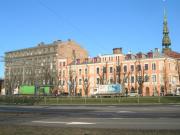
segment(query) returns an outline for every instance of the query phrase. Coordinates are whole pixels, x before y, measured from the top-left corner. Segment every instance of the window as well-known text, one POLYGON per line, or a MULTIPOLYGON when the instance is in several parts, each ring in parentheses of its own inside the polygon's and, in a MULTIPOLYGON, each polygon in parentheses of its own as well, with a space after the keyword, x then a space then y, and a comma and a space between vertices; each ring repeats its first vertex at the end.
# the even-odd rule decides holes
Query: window
POLYGON ((117 66, 116 69, 117 72, 120 72, 120 66, 117 66))
POLYGON ((113 78, 110 78, 110 84, 113 84, 113 78))
POLYGON ((59 85, 61 85, 62 81, 63 80, 59 80, 59 85))
POLYGON ((127 83, 128 82, 128 78, 126 78, 128 77, 124 78, 124 83, 127 83))
POLYGON ((84 83, 88 84, 86 83, 88 83, 88 79, 86 78, 85 77, 84 83))
POLYGON ((144 80, 144 82, 148 82, 149 80, 149 76, 147 75, 145 75, 144 80))
POLYGON ((106 73, 106 67, 103 67, 103 73, 106 73))
POLYGON ((65 70, 63 70, 63 77, 65 77, 65 70))
POLYGON ((82 85, 82 79, 79 79, 79 85, 82 85))
POLYGON ((152 75, 152 82, 156 82, 156 75, 152 75))
POLYGON ((145 70, 148 70, 148 64, 145 64, 145 70))
POLYGON ((154 62, 152 65, 152 70, 156 70, 156 64, 154 62))
POLYGON ((133 73, 134 69, 134 65, 131 65, 131 70, 133 73))
POLYGON ((88 74, 88 71, 86 67, 85 72, 85 74, 88 74))
POLYGON ((81 71, 83 70, 79 69, 79 75, 81 75, 81 71))
POLYGON ((143 79, 142 81, 142 76, 138 76, 137 79, 138 83, 142 83, 143 79))
POLYGON ((124 66, 124 72, 127 72, 127 66, 124 66))
POLYGON ((97 78, 97 84, 100 84, 100 80, 101 79, 97 78))
POLYGON ((141 65, 137 65, 137 71, 141 71, 141 65))
POLYGON ((63 80, 61 80, 60 79, 59 84, 64 86, 65 85, 65 81, 63 80))
POLYGON ((113 69, 114 68, 110 67, 110 73, 113 73, 113 69))
POLYGON ((65 62, 63 62, 63 66, 65 66, 65 62))
POLYGON ((131 83, 134 83, 134 76, 131 76, 131 83))
POLYGON ((99 74, 99 68, 96 69, 97 74, 99 74))

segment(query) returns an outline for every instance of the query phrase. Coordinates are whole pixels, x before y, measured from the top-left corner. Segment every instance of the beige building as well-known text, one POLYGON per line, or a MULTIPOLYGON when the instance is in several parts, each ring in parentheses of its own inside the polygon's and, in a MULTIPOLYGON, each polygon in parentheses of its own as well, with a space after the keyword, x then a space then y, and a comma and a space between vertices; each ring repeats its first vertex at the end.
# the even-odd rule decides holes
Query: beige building
POLYGON ((73 61, 74 56, 76 56, 76 60, 78 58, 84 58, 88 56, 88 52, 75 42, 71 40, 65 41, 66 42, 59 40, 49 44, 44 44, 43 42, 39 44, 35 47, 18 50, 5 53, 5 87, 7 94, 11 94, 13 89, 21 85, 38 85, 36 86, 43 85, 57 85, 58 81, 57 76, 58 78, 57 69, 57 59, 65 58, 69 60, 69 63, 73 61))

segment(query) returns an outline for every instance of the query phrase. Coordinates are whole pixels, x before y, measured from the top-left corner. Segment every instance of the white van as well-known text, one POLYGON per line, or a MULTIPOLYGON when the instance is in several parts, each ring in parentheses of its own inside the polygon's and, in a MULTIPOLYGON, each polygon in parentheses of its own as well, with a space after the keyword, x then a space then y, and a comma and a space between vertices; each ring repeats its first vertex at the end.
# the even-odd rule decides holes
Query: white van
POLYGON ((180 87, 177 87, 176 91, 176 95, 179 96, 180 96, 180 87))
POLYGON ((4 88, 2 89, 1 90, 0 96, 1 95, 5 95, 6 93, 5 92, 5 88, 4 88))

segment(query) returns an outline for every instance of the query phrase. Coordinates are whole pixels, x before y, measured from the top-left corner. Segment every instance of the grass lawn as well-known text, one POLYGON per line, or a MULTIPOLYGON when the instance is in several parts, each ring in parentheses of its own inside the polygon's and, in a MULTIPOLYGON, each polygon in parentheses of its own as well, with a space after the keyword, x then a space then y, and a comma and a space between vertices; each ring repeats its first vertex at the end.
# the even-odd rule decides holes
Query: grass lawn
POLYGON ((0 96, 0 104, 17 104, 36 105, 51 105, 58 104, 56 105, 67 104, 93 104, 118 104, 141 104, 145 103, 152 104, 163 103, 161 104, 174 103, 180 103, 180 96, 162 97, 138 97, 121 97, 103 98, 94 98, 76 97, 42 97, 24 96, 0 96))

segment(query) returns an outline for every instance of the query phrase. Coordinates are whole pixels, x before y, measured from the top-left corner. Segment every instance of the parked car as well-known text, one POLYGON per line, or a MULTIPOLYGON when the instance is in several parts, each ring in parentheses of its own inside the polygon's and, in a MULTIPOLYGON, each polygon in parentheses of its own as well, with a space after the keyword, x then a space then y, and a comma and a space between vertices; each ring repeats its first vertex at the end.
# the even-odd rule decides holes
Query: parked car
POLYGON ((175 95, 171 93, 167 93, 167 94, 164 95, 166 96, 175 96, 175 95))
POLYGON ((137 97, 138 95, 138 93, 129 93, 128 95, 133 97, 137 97))

